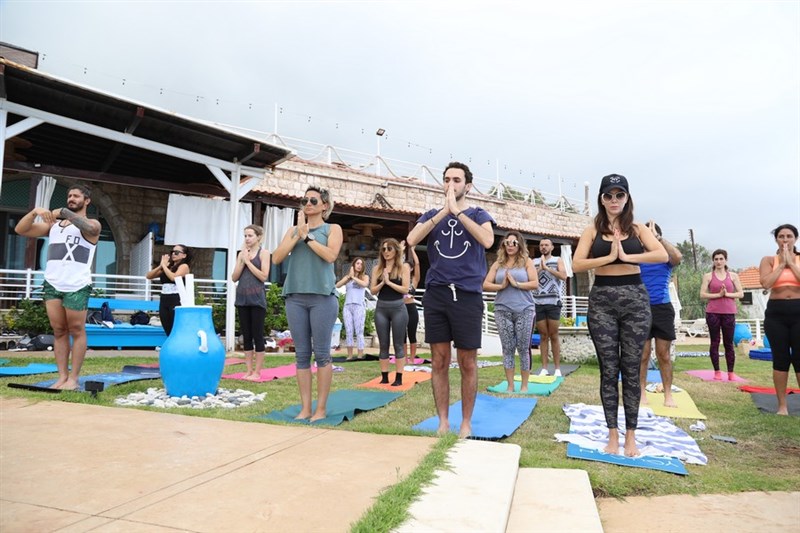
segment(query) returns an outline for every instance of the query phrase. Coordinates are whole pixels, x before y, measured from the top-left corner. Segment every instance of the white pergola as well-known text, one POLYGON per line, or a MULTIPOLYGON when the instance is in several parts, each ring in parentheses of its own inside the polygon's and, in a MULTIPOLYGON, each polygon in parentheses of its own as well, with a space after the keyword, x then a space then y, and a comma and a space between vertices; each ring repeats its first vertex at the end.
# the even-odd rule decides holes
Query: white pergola
MULTIPOLYGON (((238 251, 236 246, 239 223, 239 201, 257 185, 271 168, 292 156, 292 151, 246 135, 115 96, 25 67, 0 58, 0 141, 0 162, 5 160, 5 141, 40 127, 51 126, 147 151, 171 159, 202 165, 227 192, 230 198, 227 268, 229 273, 233 271, 238 251), (111 128, 100 120, 94 121, 60 114, 51 101, 38 105, 27 89, 34 85, 43 94, 62 92, 72 101, 79 101, 85 105, 95 104, 104 111, 109 111, 109 102, 117 106, 120 113, 132 118, 122 130, 111 128), (168 140, 175 137, 173 130, 161 140, 151 127, 148 135, 137 135, 140 124, 150 115, 156 117, 158 127, 196 133, 205 139, 216 137, 231 147, 223 160, 219 148, 200 150, 181 147, 168 140), (10 124, 10 116, 23 117, 10 124)), ((228 351, 234 349, 235 293, 233 282, 228 278, 226 299, 227 303, 225 344, 228 351)), ((3 168, 0 166, 0 192, 3 184, 3 168)))

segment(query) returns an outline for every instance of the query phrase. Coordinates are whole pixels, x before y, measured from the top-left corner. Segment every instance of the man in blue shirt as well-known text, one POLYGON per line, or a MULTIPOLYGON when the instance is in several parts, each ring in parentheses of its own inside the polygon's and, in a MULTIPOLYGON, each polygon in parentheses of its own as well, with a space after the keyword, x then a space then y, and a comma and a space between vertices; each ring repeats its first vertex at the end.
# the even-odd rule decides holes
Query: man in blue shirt
POLYGON ((650 297, 652 320, 651 330, 643 349, 640 369, 641 403, 647 404, 645 386, 651 351, 651 339, 655 337, 655 349, 664 390, 664 405, 668 407, 676 407, 671 391, 673 376, 672 364, 670 356, 671 343, 676 339, 675 324, 675 310, 670 300, 669 285, 673 268, 682 262, 682 254, 676 247, 663 238, 661 228, 652 220, 646 225, 664 247, 669 257, 668 262, 655 264, 644 263, 640 264, 641 276, 650 297))
POLYGON ((460 439, 471 435, 471 421, 477 390, 477 351, 481 344, 481 324, 483 313, 482 286, 487 270, 485 250, 493 245, 495 221, 484 209, 468 206, 466 196, 472 187, 472 173, 464 163, 450 162, 445 170, 443 178, 444 194, 443 207, 430 210, 422 215, 406 239, 409 246, 413 247, 427 237, 427 249, 430 267, 426 275, 423 303, 425 327, 425 341, 431 345, 432 357, 432 381, 434 400, 439 420, 438 434, 443 435, 449 431, 449 371, 451 342, 455 345, 461 377, 462 422, 459 432, 460 439))

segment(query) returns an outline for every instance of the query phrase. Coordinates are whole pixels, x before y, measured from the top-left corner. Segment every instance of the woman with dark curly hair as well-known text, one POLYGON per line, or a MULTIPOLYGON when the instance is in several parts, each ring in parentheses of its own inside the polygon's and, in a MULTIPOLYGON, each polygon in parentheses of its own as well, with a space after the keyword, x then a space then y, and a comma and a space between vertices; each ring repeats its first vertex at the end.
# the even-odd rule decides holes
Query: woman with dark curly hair
POLYGON ((175 309, 180 303, 180 299, 175 281, 175 277, 184 277, 191 272, 191 265, 193 258, 193 252, 188 246, 181 244, 175 244, 170 254, 162 255, 160 263, 145 275, 147 279, 159 278, 162 285, 159 307, 159 315, 162 326, 167 336, 171 333, 174 323, 175 309))

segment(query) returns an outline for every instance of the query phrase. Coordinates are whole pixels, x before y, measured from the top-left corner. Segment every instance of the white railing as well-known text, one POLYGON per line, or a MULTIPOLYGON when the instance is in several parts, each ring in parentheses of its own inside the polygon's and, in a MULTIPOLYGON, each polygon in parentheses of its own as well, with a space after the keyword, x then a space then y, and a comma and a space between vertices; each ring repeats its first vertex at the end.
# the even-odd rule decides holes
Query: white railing
MULTIPOLYGON (((160 294, 161 284, 158 280, 148 280, 142 276, 92 274, 92 283, 95 294, 116 298, 152 300, 154 295, 160 294)), ((42 298, 41 289, 44 278, 44 271, 24 270, 16 270, 0 269, 0 304, 4 307, 10 307, 13 303, 22 299, 40 300, 42 298)), ((195 279, 195 290, 196 294, 202 295, 207 303, 224 303, 227 289, 225 280, 195 279)))

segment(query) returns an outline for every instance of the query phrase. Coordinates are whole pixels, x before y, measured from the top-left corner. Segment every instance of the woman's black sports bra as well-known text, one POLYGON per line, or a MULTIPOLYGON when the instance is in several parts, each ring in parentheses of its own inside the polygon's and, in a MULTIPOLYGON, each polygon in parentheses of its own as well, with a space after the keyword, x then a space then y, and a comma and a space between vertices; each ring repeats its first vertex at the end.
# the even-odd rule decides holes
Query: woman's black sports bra
MULTIPOLYGON (((591 257, 596 258, 607 256, 611 253, 611 249, 612 241, 607 241, 602 239, 602 235, 598 232, 590 248, 591 257)), ((640 254, 645 252, 644 248, 640 240, 633 233, 629 237, 621 241, 622 247, 626 254, 640 254)), ((619 257, 609 264, 633 264, 620 260, 619 257)))

